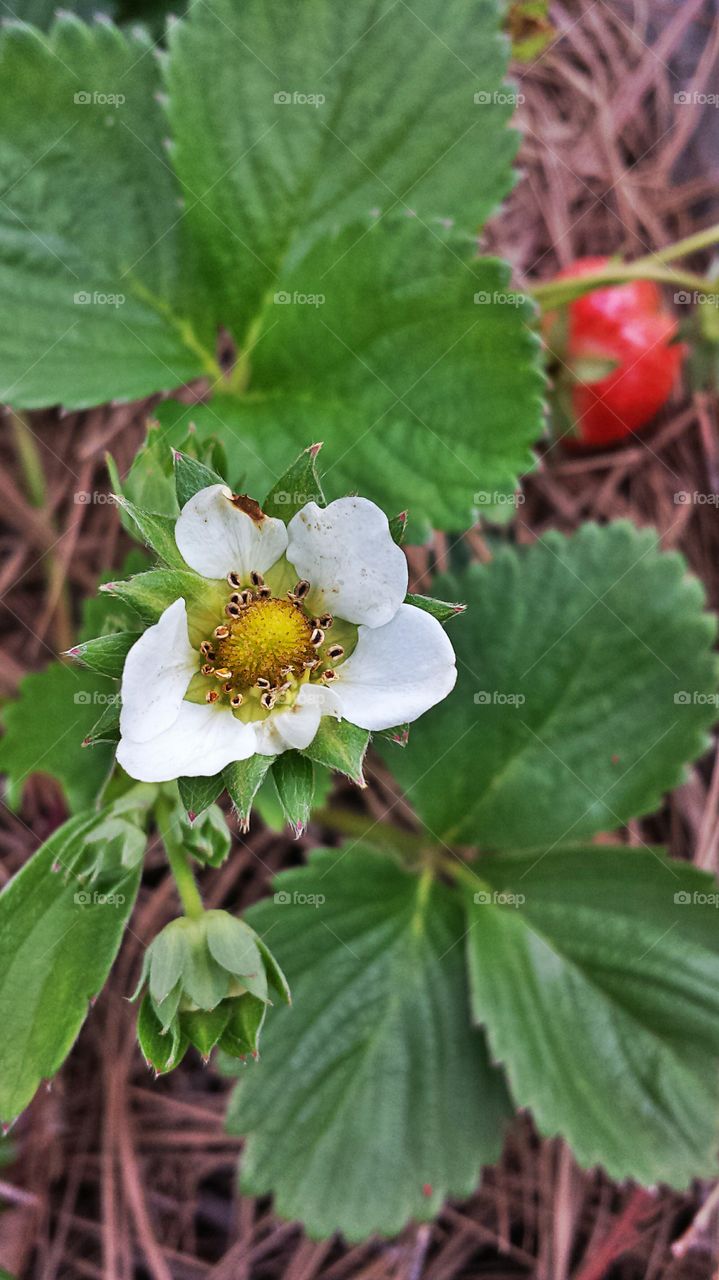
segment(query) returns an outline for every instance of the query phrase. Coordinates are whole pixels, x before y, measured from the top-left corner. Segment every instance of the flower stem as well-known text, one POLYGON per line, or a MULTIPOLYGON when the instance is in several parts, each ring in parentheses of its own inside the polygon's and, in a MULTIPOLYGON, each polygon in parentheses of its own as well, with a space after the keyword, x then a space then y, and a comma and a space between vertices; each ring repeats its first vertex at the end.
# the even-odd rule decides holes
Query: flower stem
POLYGON ((184 849, 181 839, 178 839, 176 832, 177 822, 173 818, 172 809, 169 803, 164 797, 160 797, 155 806, 155 816, 184 913, 189 919, 199 919, 204 913, 204 906, 195 879, 190 860, 184 849))

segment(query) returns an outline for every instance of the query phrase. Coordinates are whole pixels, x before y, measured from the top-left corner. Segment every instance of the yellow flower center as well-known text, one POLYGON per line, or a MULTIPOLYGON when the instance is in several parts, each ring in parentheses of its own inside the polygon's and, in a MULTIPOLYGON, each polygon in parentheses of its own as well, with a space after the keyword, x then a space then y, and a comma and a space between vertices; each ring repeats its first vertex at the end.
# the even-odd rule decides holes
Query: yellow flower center
POLYGON ((316 650, 311 641, 313 626, 302 607, 288 599, 274 598, 256 598, 243 607, 238 618, 228 618, 227 627, 229 634, 215 642, 215 669, 230 672, 225 682, 237 690, 255 686, 259 680, 267 681, 271 688, 280 687, 290 674, 297 676, 301 674, 305 663, 312 662, 316 657, 316 650))

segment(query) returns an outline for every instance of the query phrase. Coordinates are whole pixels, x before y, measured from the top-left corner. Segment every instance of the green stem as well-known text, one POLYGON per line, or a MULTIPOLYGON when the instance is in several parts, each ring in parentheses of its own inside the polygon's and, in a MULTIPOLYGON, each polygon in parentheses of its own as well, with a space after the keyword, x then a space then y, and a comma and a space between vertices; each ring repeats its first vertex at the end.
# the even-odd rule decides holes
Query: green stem
POLYGON ((684 257, 709 247, 719 242, 719 223, 703 229, 647 256, 639 261, 650 260, 671 261, 679 257, 684 257))
POLYGON ((164 797, 160 797, 155 806, 155 815, 158 827, 177 889, 184 913, 189 919, 199 919, 204 913, 204 906, 195 879, 190 860, 184 849, 182 842, 176 835, 177 820, 173 818, 172 806, 164 797))
POLYGON ((46 504, 46 487, 43 466, 34 436, 26 420, 21 414, 11 411, 10 418, 16 453, 23 476, 27 493, 33 506, 41 508, 46 504))

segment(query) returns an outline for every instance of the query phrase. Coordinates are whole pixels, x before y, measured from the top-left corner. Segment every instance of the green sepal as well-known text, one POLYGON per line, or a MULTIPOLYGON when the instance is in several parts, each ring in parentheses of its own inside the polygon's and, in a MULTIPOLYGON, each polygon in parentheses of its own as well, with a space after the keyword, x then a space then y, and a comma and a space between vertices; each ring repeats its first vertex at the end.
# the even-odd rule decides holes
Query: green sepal
POLYGON ((186 569, 156 569, 137 574, 127 580, 115 581, 101 585, 100 591, 116 597, 135 611, 146 624, 151 625, 158 620, 166 608, 182 596, 188 606, 200 599, 207 590, 206 580, 186 569))
POLYGON ((201 1010, 182 1012, 179 1016, 179 1025, 182 1032, 199 1052, 203 1058, 207 1059, 223 1033, 230 1017, 233 1002, 227 999, 210 1011, 201 1010))
POLYGON ((257 944, 254 932, 240 920, 221 910, 207 912, 205 918, 207 943, 210 954, 220 967, 240 979, 243 986, 260 999, 267 1000, 267 982, 262 955, 257 944))
POLYGON ((462 603, 453 603, 415 594, 407 594, 404 603, 418 608, 428 613, 440 622, 444 622, 464 613, 467 606, 462 603))
POLYGON ((301 835, 305 829, 309 820, 314 796, 314 772, 311 760, 296 751, 286 751, 276 758, 272 773, 272 778, 286 818, 296 836, 301 835))
POLYGON ((184 850, 199 863, 216 868, 221 866, 227 860, 231 847, 231 836, 222 810, 212 803, 193 823, 183 823, 182 837, 184 850))
POLYGON ((330 769, 339 771, 362 787, 366 786, 362 767, 370 736, 369 732, 358 727, 346 720, 339 721, 329 716, 323 716, 320 723, 318 730, 313 740, 301 754, 311 760, 330 769))
POLYGON ((260 1033, 267 1013, 267 1004, 249 993, 232 1002, 230 1016, 219 1042, 219 1048, 234 1058, 243 1058, 248 1055, 257 1056, 260 1033))
POLYGON ((386 739, 396 745, 405 748, 409 742, 410 727, 410 723, 404 723, 385 730, 377 731, 377 736, 386 739))
POLYGON ((313 502, 322 507, 326 505, 316 466, 316 458, 322 444, 313 444, 302 453, 271 489, 262 506, 266 515, 282 519, 286 524, 304 506, 309 502, 313 502))
POLYGON ((138 1043, 146 1062, 158 1075, 167 1073, 179 1065, 188 1047, 188 1039, 183 1034, 177 1022, 172 1023, 164 1030, 155 1012, 150 997, 146 995, 139 1010, 136 1027, 138 1043))
POLYGON ((116 743, 120 737, 120 720, 121 702, 119 692, 116 697, 108 702, 99 718, 82 741, 82 747, 89 747, 104 742, 116 743))
POLYGON ((225 789, 222 772, 212 777, 191 777, 179 778, 177 782, 180 800, 189 822, 193 824, 199 815, 216 801, 225 789))
POLYGON ((173 460, 175 485, 178 504, 181 509, 198 491, 213 485, 226 483, 221 476, 203 463, 173 448, 172 454, 173 460))
POLYGON ((408 519, 408 511, 403 511, 389 520, 389 525, 390 533, 394 542, 398 545, 402 545, 406 534, 408 519))
POLYGON ((214 1009, 229 993, 231 975, 216 962, 209 950, 203 917, 198 921, 186 921, 188 937, 188 946, 183 975, 183 994, 189 998, 190 1002, 207 1011, 214 1009))
POLYGON ((273 954, 259 935, 255 934, 255 940, 263 959, 265 971, 269 985, 277 992, 283 1003, 289 1006, 292 1002, 291 992, 289 984, 284 973, 273 954))
POLYGON ((187 922, 183 917, 169 923, 152 942, 146 954, 146 962, 141 982, 147 977, 150 994, 156 1006, 161 1005, 182 980, 189 960, 190 948, 190 941, 187 935, 187 922))
POLYGON ((247 830, 254 797, 273 763, 275 757, 256 754, 248 759, 235 762, 223 770, 222 776, 243 830, 247 830))
POLYGON ((67 651, 67 655, 97 673, 114 678, 120 678, 128 652, 141 635, 140 631, 128 631, 102 636, 75 646, 67 651))
POLYGON ((143 510, 121 495, 116 495, 116 500, 121 509, 132 521, 143 542, 170 568, 187 571, 187 565, 177 547, 174 534, 176 517, 169 515, 161 515, 143 510))

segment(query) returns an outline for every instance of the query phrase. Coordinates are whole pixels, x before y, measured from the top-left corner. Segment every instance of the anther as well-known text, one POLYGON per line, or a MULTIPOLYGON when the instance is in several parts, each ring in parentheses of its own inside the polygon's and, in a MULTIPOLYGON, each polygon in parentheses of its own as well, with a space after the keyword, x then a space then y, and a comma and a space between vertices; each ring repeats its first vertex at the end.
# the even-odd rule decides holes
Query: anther
POLYGON ((332 614, 326 613, 319 618, 319 625, 322 629, 326 630, 330 628, 333 624, 334 620, 332 614))
POLYGON ((206 693, 205 698, 206 703, 212 703, 216 702, 219 698, 219 692, 215 690, 211 690, 206 693))
POLYGON ((230 597, 230 603, 239 605, 239 604, 243 603, 242 597, 242 593, 234 592, 230 597))
POLYGON ((203 641, 200 647, 200 651, 202 655, 208 658, 214 658, 214 652, 211 644, 207 641, 203 641))
POLYGON ((293 589, 292 595, 298 600, 304 599, 308 594, 311 588, 311 585, 309 581, 303 579, 298 581, 293 589))
POLYGON ((275 701, 275 693, 269 691, 262 694, 260 701, 263 708, 270 710, 274 707, 275 701))
POLYGON ((210 662, 202 666, 201 670, 201 674, 207 676, 214 674, 215 669, 210 662))
POLYGON ((225 667, 215 669, 215 675, 217 679, 224 681, 231 679, 232 675, 232 671, 225 667))
POLYGON ((268 690, 271 688, 271 684, 269 680, 263 677, 258 677, 256 681, 256 687, 262 690, 268 690))
POLYGON ((249 589, 244 589, 240 594, 240 601, 241 605, 246 606, 252 601, 253 597, 253 592, 249 589))
POLYGON ((332 669, 326 669, 322 674, 322 679, 326 682, 330 682, 337 678, 337 672, 332 669))
POLYGON ((241 588, 242 584, 240 575, 235 572, 230 572, 227 576, 227 581, 230 586, 235 589, 241 588))
POLYGON ((319 659, 312 659, 314 660, 305 661, 302 665, 304 670, 314 670, 319 664, 319 659))
POLYGON ((236 603, 230 603, 226 604, 224 612, 227 616, 233 618, 238 618, 240 615, 240 606, 236 603))
POLYGON ((230 631, 228 627, 224 625, 221 625, 214 629, 214 636, 218 639, 225 639, 229 637, 230 631))
POLYGON ((280 668, 280 675, 283 676, 294 675, 294 666, 289 665, 280 668))
POLYGON ((264 586, 264 580, 262 575, 256 571, 252 571, 250 575, 250 580, 255 588, 259 588, 264 586))
POLYGON ((232 692, 233 686, 231 682, 223 684, 223 692, 228 694, 232 692))
POLYGON ((230 705, 234 708, 238 708, 243 702, 243 695, 237 691, 230 699, 230 705))
POLYGON ((344 655, 344 650, 342 646, 338 644, 333 644, 328 648, 327 653, 328 658, 332 660, 336 660, 340 658, 344 655))
POLYGON ((263 585, 258 589, 257 594, 258 598, 263 599, 267 599, 271 597, 272 593, 271 588, 263 585))
POLYGON ((324 631, 317 627, 316 626, 311 635, 310 642, 313 647, 317 647, 321 646, 325 638, 324 631))

